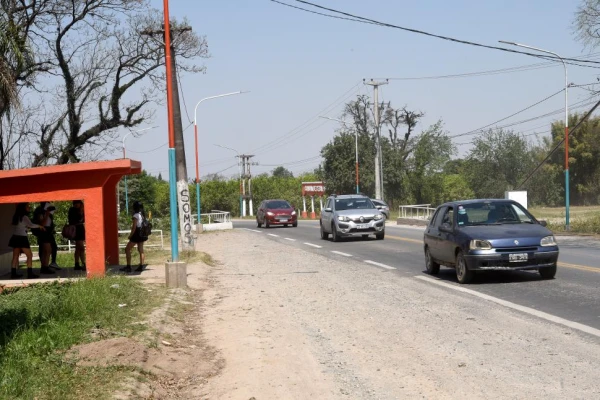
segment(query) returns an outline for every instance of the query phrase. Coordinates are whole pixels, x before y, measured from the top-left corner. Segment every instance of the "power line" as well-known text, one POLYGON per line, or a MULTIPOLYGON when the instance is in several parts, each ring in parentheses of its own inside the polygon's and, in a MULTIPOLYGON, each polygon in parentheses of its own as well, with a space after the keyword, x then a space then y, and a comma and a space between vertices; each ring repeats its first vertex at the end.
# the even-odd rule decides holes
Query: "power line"
MULTIPOLYGON (((518 54, 522 54, 538 58, 556 60, 560 62, 561 58, 554 56, 547 56, 529 52, 505 48, 497 46, 487 45, 479 43, 450 37, 436 34, 416 29, 404 27, 367 18, 326 7, 303 0, 296 0, 297 2, 317 8, 345 16, 346 18, 355 22, 367 23, 397 29, 453 42, 468 45, 507 52, 518 54)), ((600 62, 589 60, 573 58, 562 58, 562 60, 575 62, 595 64, 600 64, 600 62)), ((302 10, 307 12, 316 13, 316 12, 298 7, 291 6, 291 5, 274 0, 270 0, 276 3, 302 10)), ((320 15, 340 19, 340 17, 332 15, 324 14, 320 13, 320 15)))
MULTIPOLYGON (((499 126, 494 128, 501 129, 506 128, 541 119, 557 114, 564 112, 564 107, 550 112, 545 114, 530 118, 499 126)), ((595 100, 593 101, 588 101, 595 96, 591 96, 586 99, 579 102, 574 103, 570 108, 572 110, 584 107, 589 105, 594 104, 595 100)), ((449 137, 452 138, 477 134, 483 132, 480 130, 474 130, 472 131, 451 136, 449 137)))
MULTIPOLYGON (((345 101, 348 97, 353 96, 362 83, 361 81, 350 88, 350 89, 340 96, 337 99, 314 116, 310 118, 295 128, 286 133, 277 139, 274 140, 254 149, 253 152, 256 154, 263 153, 267 151, 271 151, 285 144, 289 143, 291 138, 298 134, 318 120, 318 116, 331 111, 330 109, 337 107, 341 102, 345 101)), ((297 137, 291 141, 298 139, 297 137)), ((303 137, 306 133, 305 134, 299 137, 303 137)))
POLYGON ((534 169, 525 179, 518 187, 518 189, 522 188, 524 184, 528 182, 529 180, 535 173, 558 149, 565 141, 567 135, 569 136, 580 127, 583 122, 585 122, 600 104, 599 100, 588 112, 576 125, 575 127, 571 129, 568 133, 548 154, 534 169))
POLYGON ((294 161, 276 164, 259 164, 259 166, 266 167, 274 167, 292 165, 297 165, 309 163, 321 158, 320 154, 319 156, 316 156, 305 159, 294 161))
POLYGON ((528 110, 542 103, 563 92, 564 88, 558 91, 531 105, 516 112, 508 116, 486 125, 476 129, 463 133, 455 135, 449 136, 450 138, 454 138, 463 136, 467 136, 474 133, 478 132, 482 130, 512 117, 528 110))

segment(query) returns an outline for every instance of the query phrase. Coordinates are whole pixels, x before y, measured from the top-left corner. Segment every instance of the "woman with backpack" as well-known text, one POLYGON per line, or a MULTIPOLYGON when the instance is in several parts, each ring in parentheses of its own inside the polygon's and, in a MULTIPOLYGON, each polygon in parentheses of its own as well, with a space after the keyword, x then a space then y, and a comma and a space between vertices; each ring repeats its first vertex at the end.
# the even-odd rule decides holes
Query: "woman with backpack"
POLYGON ((28 216, 30 209, 29 203, 18 203, 12 219, 13 233, 9 241, 9 247, 13 248, 13 254, 11 266, 11 279, 15 279, 23 276, 17 273, 17 269, 19 265, 19 257, 22 252, 26 255, 27 275, 28 279, 40 278, 38 275, 33 274, 32 265, 32 254, 29 241, 27 234, 27 229, 35 229, 39 228, 42 231, 46 230, 43 226, 32 223, 28 216))
POLYGON ((131 251, 133 247, 137 245, 140 260, 139 261, 139 265, 134 271, 139 272, 143 271, 145 258, 144 251, 144 242, 148 240, 148 237, 141 234, 142 225, 145 219, 146 219, 142 202, 135 201, 133 205, 134 214, 133 214, 131 231, 128 237, 129 241, 125 248, 127 266, 120 270, 126 272, 132 272, 131 263, 131 251))
POLYGON ((86 271, 85 258, 85 223, 84 206, 82 200, 74 200, 68 212, 68 224, 74 226, 75 226, 75 235, 71 240, 75 240, 75 248, 74 259, 75 263, 74 270, 79 270, 86 271))

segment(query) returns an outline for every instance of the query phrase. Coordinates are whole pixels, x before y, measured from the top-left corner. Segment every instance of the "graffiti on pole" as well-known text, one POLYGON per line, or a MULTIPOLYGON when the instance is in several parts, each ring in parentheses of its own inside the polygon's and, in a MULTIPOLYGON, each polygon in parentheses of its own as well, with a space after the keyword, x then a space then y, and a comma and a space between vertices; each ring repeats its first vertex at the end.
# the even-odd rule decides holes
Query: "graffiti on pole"
POLYGON ((182 244, 182 248, 186 250, 191 250, 194 246, 194 241, 191 210, 189 188, 186 181, 182 180, 177 183, 178 197, 179 220, 182 244))

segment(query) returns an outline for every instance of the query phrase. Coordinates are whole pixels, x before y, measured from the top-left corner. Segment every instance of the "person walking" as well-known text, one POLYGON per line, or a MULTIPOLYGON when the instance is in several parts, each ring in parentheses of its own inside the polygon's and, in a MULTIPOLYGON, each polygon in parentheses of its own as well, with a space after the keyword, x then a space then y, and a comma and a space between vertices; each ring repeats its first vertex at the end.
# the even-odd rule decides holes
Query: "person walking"
POLYGON ((75 263, 74 270, 86 270, 85 259, 85 226, 84 203, 80 200, 74 200, 68 212, 68 225, 75 225, 75 236, 73 240, 75 241, 75 250, 74 259, 75 263))
POLYGON ((34 224, 29 218, 30 207, 29 203, 19 203, 16 207, 12 220, 13 232, 8 244, 13 250, 13 254, 11 266, 11 279, 16 279, 22 277, 22 275, 17 273, 17 269, 19 265, 19 257, 22 252, 26 255, 27 277, 29 279, 39 278, 39 276, 33 273, 32 266, 32 254, 29 241, 27 234, 27 229, 34 229, 39 228, 42 232, 46 229, 38 224, 34 224))
POLYGON ((131 231, 128 237, 129 241, 125 248, 127 266, 119 270, 126 272, 132 272, 131 263, 131 251, 133 247, 137 246, 139 255, 139 266, 134 270, 137 272, 141 272, 144 267, 145 258, 144 251, 144 243, 149 238, 141 236, 141 229, 145 216, 143 205, 141 202, 137 201, 133 204, 134 215, 133 213, 131 231))

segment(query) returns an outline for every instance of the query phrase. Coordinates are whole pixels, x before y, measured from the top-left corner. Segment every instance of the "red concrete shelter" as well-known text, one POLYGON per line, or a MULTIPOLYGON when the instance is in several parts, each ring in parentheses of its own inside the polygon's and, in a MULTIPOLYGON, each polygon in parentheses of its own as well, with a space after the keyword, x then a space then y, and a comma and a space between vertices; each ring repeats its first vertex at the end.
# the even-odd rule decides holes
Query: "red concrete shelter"
MULTIPOLYGON (((107 265, 119 265, 118 224, 116 194, 117 184, 123 175, 139 174, 141 170, 141 162, 128 159, 118 160, 92 162, 12 170, 0 171, 0 227, 1 232, 0 255, 1 270, 5 269, 7 250, 8 239, 12 233, 10 222, 14 209, 14 205, 21 202, 38 203, 42 201, 70 201, 78 199, 83 200, 85 208, 86 254, 87 276, 104 276, 107 265)), ((57 226, 58 232, 63 228, 57 226)))

